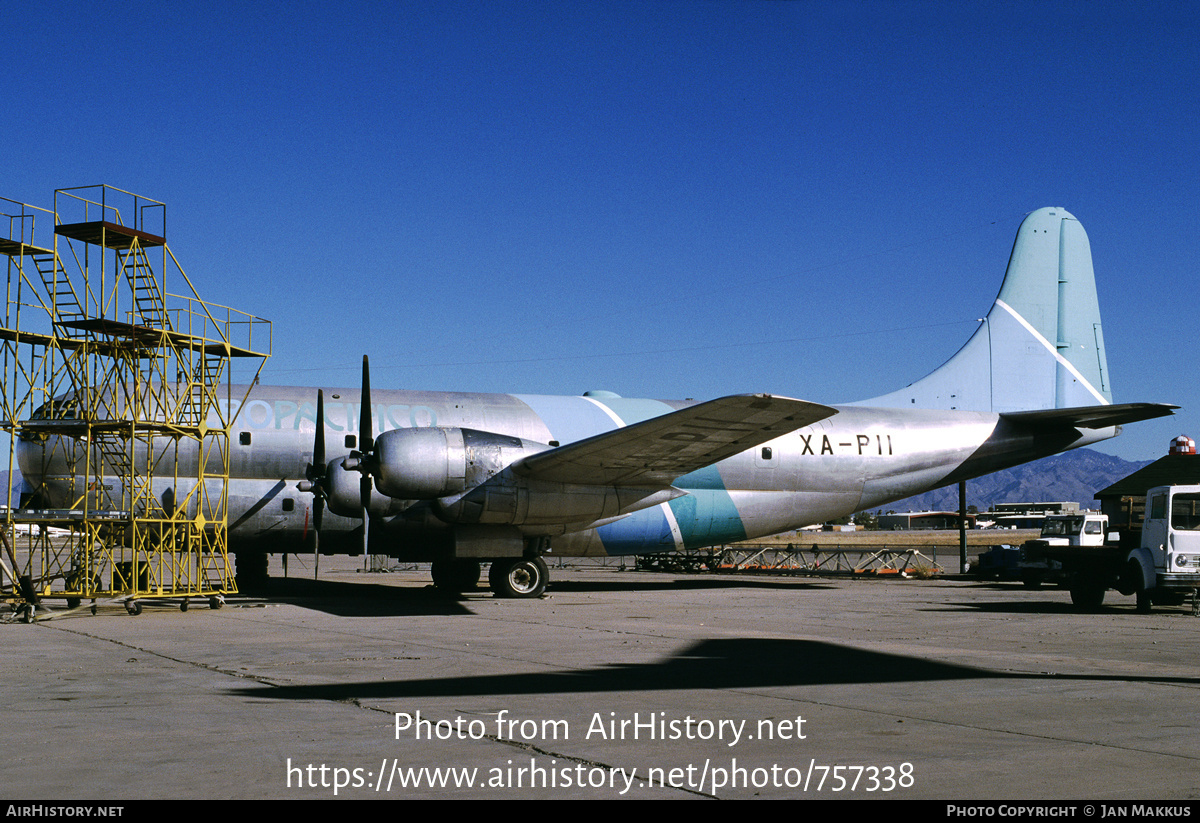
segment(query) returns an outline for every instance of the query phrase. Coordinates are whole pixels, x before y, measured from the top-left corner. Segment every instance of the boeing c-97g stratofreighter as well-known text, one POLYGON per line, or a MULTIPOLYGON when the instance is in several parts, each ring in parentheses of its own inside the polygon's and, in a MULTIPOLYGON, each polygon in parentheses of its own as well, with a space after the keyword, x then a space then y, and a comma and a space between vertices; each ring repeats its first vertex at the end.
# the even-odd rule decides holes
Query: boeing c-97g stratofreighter
MULTIPOLYGON (((573 397, 370 390, 366 361, 360 390, 253 386, 235 418, 228 495, 230 549, 236 554, 240 578, 265 575, 267 554, 280 552, 369 553, 431 562, 436 585, 452 590, 473 587, 487 561, 491 588, 500 596, 533 597, 543 593, 548 575, 543 556, 623 555, 702 547, 768 535, 820 522, 1115 436, 1123 424, 1170 414, 1173 407, 1153 403, 1113 405, 1088 238, 1077 219, 1059 207, 1032 212, 1020 226, 1001 291, 982 325, 955 356, 922 380, 879 398, 835 407, 765 394, 726 397, 706 402, 630 399, 599 391, 573 397)), ((48 501, 71 499, 75 470, 34 438, 18 444, 24 478, 48 501)), ((189 490, 155 489, 163 498, 189 490)))

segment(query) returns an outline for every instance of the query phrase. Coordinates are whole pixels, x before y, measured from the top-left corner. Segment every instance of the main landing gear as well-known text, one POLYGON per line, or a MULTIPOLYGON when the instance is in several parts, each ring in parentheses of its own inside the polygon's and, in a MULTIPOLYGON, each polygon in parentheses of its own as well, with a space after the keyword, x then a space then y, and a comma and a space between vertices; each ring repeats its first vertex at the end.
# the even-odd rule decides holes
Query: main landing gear
MULTIPOLYGON (((549 577, 548 569, 542 557, 496 558, 491 561, 488 576, 489 585, 496 597, 511 598, 538 598, 544 593, 549 577)), ((473 590, 481 577, 481 567, 479 561, 463 558, 433 561, 431 572, 436 587, 447 592, 456 593, 473 590)))
POLYGON ((505 558, 493 560, 489 572, 489 583, 496 597, 519 598, 538 598, 544 593, 549 577, 548 569, 542 557, 535 556, 527 558, 505 558))

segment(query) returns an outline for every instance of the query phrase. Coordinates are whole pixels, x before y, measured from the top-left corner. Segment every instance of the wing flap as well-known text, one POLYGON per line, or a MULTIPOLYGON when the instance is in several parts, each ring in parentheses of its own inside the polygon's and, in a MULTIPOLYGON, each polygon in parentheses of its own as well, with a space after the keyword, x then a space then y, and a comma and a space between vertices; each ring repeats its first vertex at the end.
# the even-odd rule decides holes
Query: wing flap
POLYGON ((589 485, 666 486, 683 475, 834 415, 838 410, 820 404, 764 394, 726 396, 601 434, 525 458, 512 468, 520 475, 548 481, 589 485))

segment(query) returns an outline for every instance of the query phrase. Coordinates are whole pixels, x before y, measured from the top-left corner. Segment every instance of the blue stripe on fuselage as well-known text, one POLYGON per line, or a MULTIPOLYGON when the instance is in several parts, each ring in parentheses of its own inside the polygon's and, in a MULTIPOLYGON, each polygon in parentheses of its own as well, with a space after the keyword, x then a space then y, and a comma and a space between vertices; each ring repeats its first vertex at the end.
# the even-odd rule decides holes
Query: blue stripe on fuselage
POLYGON ((746 539, 745 527, 730 495, 726 489, 716 466, 708 466, 676 480, 676 485, 689 491, 689 495, 669 501, 683 538, 685 548, 694 548, 729 542, 735 542, 746 539))
POLYGON ((542 421, 550 432, 552 438, 562 446, 597 434, 617 428, 615 422, 598 406, 582 397, 513 395, 519 400, 529 406, 542 421))
POLYGON ((652 508, 638 511, 616 521, 599 527, 597 531, 605 551, 608 555, 624 555, 658 551, 669 551, 676 548, 670 526, 661 505, 652 508))

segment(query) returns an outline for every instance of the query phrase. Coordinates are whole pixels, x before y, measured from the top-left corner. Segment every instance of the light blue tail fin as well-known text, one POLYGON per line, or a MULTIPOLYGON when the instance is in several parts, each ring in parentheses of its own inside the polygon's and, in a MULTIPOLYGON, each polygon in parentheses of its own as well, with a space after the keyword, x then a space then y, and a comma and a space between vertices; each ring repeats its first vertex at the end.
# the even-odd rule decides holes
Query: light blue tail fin
POLYGON ((951 359, 926 377, 901 390, 851 405, 1002 412, 1104 405, 1112 402, 1089 240, 1079 221, 1062 208, 1042 208, 1026 216, 1018 232, 1001 290, 985 321, 970 339, 951 359))

